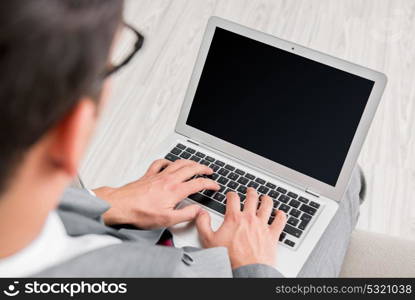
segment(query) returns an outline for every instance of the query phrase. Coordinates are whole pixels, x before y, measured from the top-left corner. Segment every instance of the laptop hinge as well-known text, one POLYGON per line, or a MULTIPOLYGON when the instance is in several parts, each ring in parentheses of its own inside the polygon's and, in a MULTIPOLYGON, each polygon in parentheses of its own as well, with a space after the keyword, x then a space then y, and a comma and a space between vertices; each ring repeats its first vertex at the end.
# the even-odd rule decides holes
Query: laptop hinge
POLYGON ((197 146, 199 146, 199 144, 193 141, 188 139, 187 142, 191 143, 197 146))
POLYGON ((305 192, 318 198, 320 197, 320 194, 317 193, 310 190, 311 189, 306 189, 305 192))

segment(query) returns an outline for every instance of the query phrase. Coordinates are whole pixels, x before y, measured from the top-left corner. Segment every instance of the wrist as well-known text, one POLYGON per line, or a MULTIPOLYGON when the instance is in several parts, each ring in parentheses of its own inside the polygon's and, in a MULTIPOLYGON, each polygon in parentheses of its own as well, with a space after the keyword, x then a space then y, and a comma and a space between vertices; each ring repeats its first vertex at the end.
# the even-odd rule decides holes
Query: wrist
POLYGON ((121 220, 121 219, 115 211, 114 213, 114 208, 110 207, 102 216, 102 218, 105 224, 110 226, 113 225, 121 224, 123 223, 121 220))
POLYGON ((110 206, 110 207, 102 216, 103 220, 106 225, 110 225, 123 224, 123 220, 122 216, 123 214, 110 199, 112 198, 111 193, 115 190, 114 188, 106 187, 100 187, 102 188, 95 189, 91 191, 93 193, 99 198, 107 202, 110 206))

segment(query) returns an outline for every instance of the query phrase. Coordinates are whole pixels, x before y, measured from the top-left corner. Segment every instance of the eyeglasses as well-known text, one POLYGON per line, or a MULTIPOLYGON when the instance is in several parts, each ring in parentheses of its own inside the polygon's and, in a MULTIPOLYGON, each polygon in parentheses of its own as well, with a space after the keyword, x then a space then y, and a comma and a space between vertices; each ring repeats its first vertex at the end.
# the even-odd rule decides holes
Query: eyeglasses
POLYGON ((129 63, 138 51, 142 48, 144 41, 144 37, 134 28, 130 25, 125 23, 119 34, 116 41, 117 43, 115 48, 112 52, 112 56, 110 60, 110 68, 105 72, 104 76, 105 78, 113 74, 129 63))

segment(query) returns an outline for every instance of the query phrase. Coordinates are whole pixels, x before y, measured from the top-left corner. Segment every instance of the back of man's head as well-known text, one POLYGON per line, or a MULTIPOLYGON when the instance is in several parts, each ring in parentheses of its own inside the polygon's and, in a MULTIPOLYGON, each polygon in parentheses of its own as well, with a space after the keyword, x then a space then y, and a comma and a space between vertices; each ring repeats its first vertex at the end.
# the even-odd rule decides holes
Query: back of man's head
POLYGON ((123 4, 122 0, 1 0, 0 5, 0 150, 0 194, 4 191, 8 180, 28 149, 32 146, 69 111, 82 96, 94 98, 99 94, 113 38, 121 19, 123 4))

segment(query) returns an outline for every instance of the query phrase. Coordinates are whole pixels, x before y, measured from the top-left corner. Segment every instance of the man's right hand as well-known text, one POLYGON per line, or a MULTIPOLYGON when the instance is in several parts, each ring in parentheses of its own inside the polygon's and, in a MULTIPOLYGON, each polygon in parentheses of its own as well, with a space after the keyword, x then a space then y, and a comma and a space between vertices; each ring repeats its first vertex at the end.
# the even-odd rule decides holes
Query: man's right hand
POLYGON ((196 223, 202 244, 206 248, 222 246, 227 248, 231 263, 233 269, 246 265, 253 264, 263 264, 274 266, 276 262, 276 251, 279 237, 286 223, 286 214, 282 211, 278 211, 272 224, 268 225, 269 218, 273 209, 273 200, 268 196, 262 196, 260 207, 258 208, 259 201, 257 192, 252 188, 248 187, 243 212, 241 209, 239 196, 233 192, 227 193, 227 203, 225 216, 223 224, 216 232, 212 231, 210 223, 210 215, 205 211, 201 211, 196 219, 196 223))
POLYGON ((208 178, 203 178, 191 179, 196 175, 210 175, 214 170, 190 160, 178 160, 173 163, 165 159, 161 159, 154 162, 140 179, 118 188, 104 187, 94 190, 95 194, 111 204, 111 208, 103 214, 104 221, 107 225, 130 224, 142 229, 151 229, 167 227, 183 222, 193 220, 198 214, 201 208, 197 203, 180 209, 175 209, 178 203, 190 195, 206 189, 217 191, 219 187, 218 183, 208 178))

